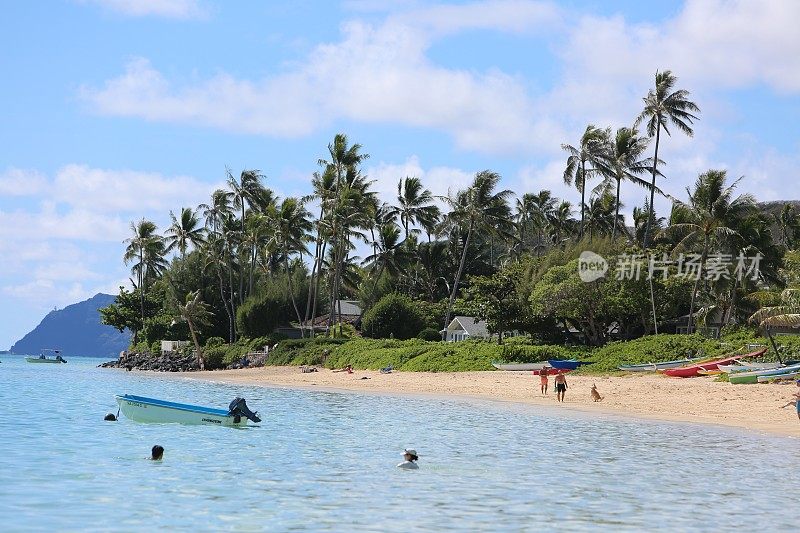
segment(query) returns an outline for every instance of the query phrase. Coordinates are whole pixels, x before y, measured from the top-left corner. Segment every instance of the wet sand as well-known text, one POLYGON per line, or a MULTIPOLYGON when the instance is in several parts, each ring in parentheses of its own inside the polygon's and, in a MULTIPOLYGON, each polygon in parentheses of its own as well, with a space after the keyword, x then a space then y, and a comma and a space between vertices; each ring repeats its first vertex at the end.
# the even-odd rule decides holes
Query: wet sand
POLYGON ((526 372, 473 372, 437 373, 395 372, 385 375, 375 371, 336 372, 326 369, 311 373, 302 373, 298 367, 263 367, 248 369, 183 373, 179 375, 184 377, 235 384, 239 384, 391 394, 415 394, 472 398, 552 406, 566 409, 651 419, 723 425, 776 434, 800 437, 800 422, 793 407, 780 409, 798 388, 795 384, 768 384, 736 385, 714 381, 714 377, 672 378, 653 374, 599 377, 567 375, 568 387, 564 403, 557 403, 551 377, 549 394, 541 395, 539 377, 526 372), (592 384, 596 384, 604 401, 594 403, 589 395, 592 384))

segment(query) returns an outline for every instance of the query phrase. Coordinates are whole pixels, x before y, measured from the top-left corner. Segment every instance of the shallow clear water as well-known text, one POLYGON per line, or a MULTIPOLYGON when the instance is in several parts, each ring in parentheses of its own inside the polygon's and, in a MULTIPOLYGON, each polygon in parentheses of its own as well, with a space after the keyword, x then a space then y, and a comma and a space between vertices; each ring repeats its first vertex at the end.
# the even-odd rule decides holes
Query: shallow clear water
POLYGON ((797 530, 796 504, 800 488, 800 440, 687 424, 656 423, 609 417, 593 417, 551 409, 497 403, 230 386, 169 377, 148 377, 95 367, 99 360, 71 358, 67 365, 29 365, 17 356, 2 356, 0 367, 0 529, 4 531, 34 530, 137 531, 164 528, 181 531, 290 529, 392 531, 459 530, 538 530, 554 527, 570 530, 719 530, 771 526, 776 529, 797 530), (104 414, 117 411, 113 396, 122 392, 223 408, 238 394, 264 418, 259 427, 233 429, 210 426, 148 425, 127 421, 103 422, 104 414), (395 469, 404 447, 416 447, 421 456, 418 472, 395 469), (166 448, 164 462, 146 461, 153 443, 166 448))

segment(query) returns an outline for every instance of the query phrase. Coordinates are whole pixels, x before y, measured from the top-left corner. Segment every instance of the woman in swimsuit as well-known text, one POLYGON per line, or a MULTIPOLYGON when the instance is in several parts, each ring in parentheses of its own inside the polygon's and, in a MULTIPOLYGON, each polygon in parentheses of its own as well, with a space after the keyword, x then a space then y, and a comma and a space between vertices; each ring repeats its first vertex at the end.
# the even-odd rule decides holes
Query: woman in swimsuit
POLYGON ((560 403, 564 401, 564 395, 567 388, 567 384, 566 379, 563 373, 559 371, 554 380, 555 385, 557 394, 557 399, 560 403))
POLYGON ((546 396, 548 389, 548 372, 547 367, 543 367, 545 368, 540 369, 539 373, 541 386, 541 393, 546 396))

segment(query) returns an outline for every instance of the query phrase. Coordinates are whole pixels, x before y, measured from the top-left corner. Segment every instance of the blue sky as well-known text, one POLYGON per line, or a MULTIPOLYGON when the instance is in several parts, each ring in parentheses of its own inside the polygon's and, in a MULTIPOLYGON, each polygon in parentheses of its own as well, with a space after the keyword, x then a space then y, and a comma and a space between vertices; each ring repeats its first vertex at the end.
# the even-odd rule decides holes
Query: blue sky
MULTIPOLYGON (((47 2, 7 2, 0 20, 1 121, 0 149, 0 348, 7 347, 38 323, 47 311, 117 287, 129 277, 121 258, 130 221, 146 216, 165 226, 169 211, 199 204, 223 181, 225 169, 260 168, 280 196, 307 194, 309 177, 334 133, 344 132, 372 155, 365 169, 387 201, 401 176, 416 175, 437 195, 463 186, 477 170, 488 168, 501 172, 505 186, 520 194, 548 188, 576 203, 577 194, 562 185, 563 142, 575 143, 587 123, 616 127, 632 123, 657 69, 671 69, 703 110, 692 139, 677 134, 663 141, 661 156, 667 163, 663 188, 678 197, 702 170, 724 167, 733 176, 745 176, 740 187, 764 200, 798 198, 800 91, 800 3, 793 0, 699 0, 684 2, 494 0, 448 3, 363 0, 274 2, 194 0, 68 0, 47 2)), ((622 193, 628 210, 643 201, 644 191, 629 188, 622 193)))

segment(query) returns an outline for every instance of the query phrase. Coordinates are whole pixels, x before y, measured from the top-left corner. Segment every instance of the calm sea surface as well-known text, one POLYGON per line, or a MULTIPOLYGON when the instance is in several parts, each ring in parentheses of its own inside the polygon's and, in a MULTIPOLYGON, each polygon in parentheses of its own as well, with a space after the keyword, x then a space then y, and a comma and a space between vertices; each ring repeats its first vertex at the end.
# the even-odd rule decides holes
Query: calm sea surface
POLYGON ((228 386, 182 379, 153 377, 95 368, 99 360, 71 358, 66 365, 28 365, 21 357, 4 355, 0 367, 0 531, 59 530, 84 531, 207 530, 333 530, 337 531, 522 530, 730 530, 744 528, 798 530, 797 502, 800 497, 800 440, 695 425, 645 422, 494 403, 228 386), (259 427, 236 429, 207 426, 147 425, 129 421, 103 422, 104 414, 118 411, 113 396, 123 392, 224 408, 238 394, 264 418, 259 427), (419 472, 395 469, 404 447, 415 447, 421 455, 419 472), (164 462, 146 461, 153 443, 166 448, 164 462))

